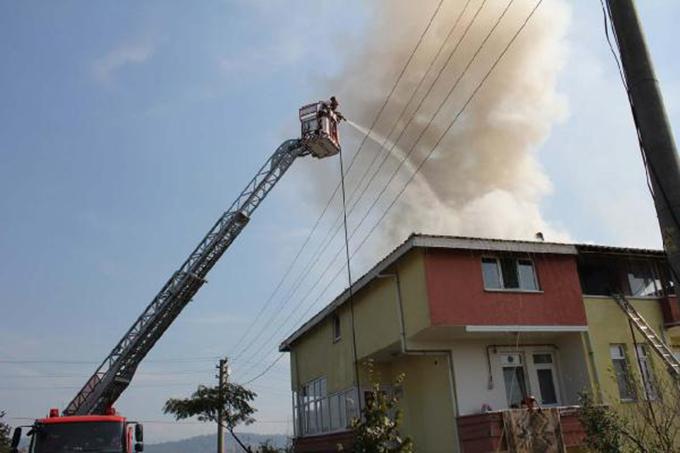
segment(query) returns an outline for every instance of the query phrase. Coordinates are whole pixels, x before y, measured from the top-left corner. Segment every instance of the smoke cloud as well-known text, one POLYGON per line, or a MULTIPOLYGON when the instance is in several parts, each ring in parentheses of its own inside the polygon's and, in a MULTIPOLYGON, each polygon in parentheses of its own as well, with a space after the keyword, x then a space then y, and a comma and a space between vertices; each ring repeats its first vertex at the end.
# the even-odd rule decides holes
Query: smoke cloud
MULTIPOLYGON (((537 160, 536 153, 556 123, 567 115, 566 101, 557 91, 557 78, 566 58, 565 36, 570 14, 568 7, 562 0, 545 0, 481 89, 391 210, 370 242, 382 251, 402 241, 412 232, 521 239, 530 239, 540 230, 549 241, 568 240, 567 234, 546 222, 540 211, 540 203, 552 190, 550 182, 537 160)), ((375 210, 356 234, 355 243, 362 238, 428 153, 535 5, 535 0, 515 0, 421 140, 414 142, 507 5, 507 1, 487 1, 433 88, 417 112, 416 107, 483 1, 471 0, 453 32, 413 100, 407 102, 465 4, 464 0, 446 0, 375 129, 375 139, 367 142, 347 180, 350 191, 380 148, 381 137, 387 136, 406 105, 406 113, 388 139, 394 141, 409 119, 413 119, 369 190, 350 218, 350 227, 356 226, 378 191, 382 188, 403 154, 413 150, 375 210)), ((374 4, 368 33, 356 42, 345 43, 347 65, 340 76, 330 82, 330 92, 337 95, 344 115, 366 128, 370 125, 436 6, 437 1, 385 0, 374 4)), ((354 151, 360 134, 343 125, 343 145, 347 152, 354 151)), ((335 179, 325 175, 319 185, 335 179)))

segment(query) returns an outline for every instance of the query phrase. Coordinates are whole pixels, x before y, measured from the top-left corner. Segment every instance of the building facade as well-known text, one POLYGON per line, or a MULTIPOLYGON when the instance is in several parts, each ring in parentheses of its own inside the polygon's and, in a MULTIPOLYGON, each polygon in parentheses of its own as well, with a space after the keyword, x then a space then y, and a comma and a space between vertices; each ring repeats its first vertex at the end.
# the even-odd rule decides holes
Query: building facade
POLYGON ((354 284, 351 299, 347 290, 280 344, 280 350, 290 352, 296 444, 297 451, 337 451, 337 443, 352 444, 348 426, 370 395, 371 383, 364 364, 370 360, 384 389, 398 393, 404 415, 402 433, 412 438, 417 452, 494 451, 505 443, 500 418, 504 410, 520 407, 527 396, 532 395, 541 407, 556 408, 560 415, 563 442, 569 447, 578 447, 583 434, 576 417, 580 392, 591 392, 600 403, 625 404, 635 401, 625 383, 626 373, 638 373, 652 393, 656 374, 665 372, 666 362, 658 358, 644 337, 633 329, 629 318, 611 294, 622 294, 666 344, 680 352, 680 307, 674 298, 663 252, 597 246, 418 235, 413 235, 354 284), (397 389, 392 386, 398 374, 406 376, 397 389))

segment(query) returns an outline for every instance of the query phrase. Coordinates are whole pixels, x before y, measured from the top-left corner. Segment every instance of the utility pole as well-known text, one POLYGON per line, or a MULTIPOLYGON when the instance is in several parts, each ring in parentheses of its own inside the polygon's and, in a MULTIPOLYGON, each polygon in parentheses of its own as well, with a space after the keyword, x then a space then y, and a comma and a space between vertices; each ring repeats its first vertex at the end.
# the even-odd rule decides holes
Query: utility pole
POLYGON ((664 247, 673 275, 676 294, 680 300, 680 201, 680 162, 660 91, 639 19, 633 0, 607 0, 608 8, 618 44, 630 103, 639 138, 644 160, 651 183, 653 196, 664 247))
POLYGON ((218 434, 217 445, 217 453, 224 453, 224 417, 223 410, 225 397, 224 392, 228 377, 228 360, 224 358, 219 360, 218 369, 218 388, 219 402, 217 436, 218 434))

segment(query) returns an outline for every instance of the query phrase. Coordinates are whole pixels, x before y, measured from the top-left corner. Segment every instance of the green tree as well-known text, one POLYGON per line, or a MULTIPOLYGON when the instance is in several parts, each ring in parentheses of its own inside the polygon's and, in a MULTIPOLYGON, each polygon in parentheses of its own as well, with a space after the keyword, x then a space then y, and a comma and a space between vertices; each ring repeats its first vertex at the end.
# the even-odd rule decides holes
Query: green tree
POLYGON ((10 432, 11 430, 10 426, 2 421, 5 415, 5 411, 0 411, 0 453, 9 453, 11 442, 10 432))
POLYGON ((255 421, 252 416, 256 410, 249 404, 257 397, 256 393, 237 384, 227 382, 220 386, 208 387, 200 385, 190 398, 182 399, 168 399, 164 406, 163 411, 174 415, 177 420, 195 417, 200 421, 217 423, 219 419, 220 409, 222 413, 222 424, 245 451, 250 451, 234 433, 235 427, 240 424, 248 425, 255 421))
MULTIPOLYGON (((382 387, 370 360, 366 365, 372 390, 362 411, 363 419, 354 419, 351 424, 355 437, 354 452, 359 453, 410 453, 414 450, 411 438, 400 436, 399 429, 402 418, 402 411, 399 407, 399 400, 395 392, 387 393, 382 387)), ((396 389, 401 388, 405 375, 401 374, 396 379, 393 386, 396 389)))
MULTIPOLYGON (((630 452, 655 453, 674 453, 680 451, 680 390, 678 381, 663 370, 655 370, 653 382, 644 384, 633 371, 630 365, 626 374, 627 385, 631 390, 634 401, 614 406, 596 405, 590 394, 581 394, 581 413, 580 418, 586 433, 586 445, 590 450, 605 453, 626 453, 630 452)), ((619 395, 614 395, 609 399, 616 400, 619 395)))
POLYGON ((581 409, 580 414, 580 419, 586 433, 585 445, 591 450, 598 452, 619 453, 623 452, 622 442, 621 421, 618 415, 605 406, 595 404, 590 394, 583 392, 580 396, 581 409))

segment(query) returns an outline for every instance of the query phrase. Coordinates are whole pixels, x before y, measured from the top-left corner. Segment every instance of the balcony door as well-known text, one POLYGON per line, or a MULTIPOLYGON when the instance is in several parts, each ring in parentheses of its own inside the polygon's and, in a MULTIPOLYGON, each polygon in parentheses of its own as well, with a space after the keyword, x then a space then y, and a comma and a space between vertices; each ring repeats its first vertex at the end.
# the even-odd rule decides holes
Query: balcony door
POLYGON ((557 406, 561 404, 559 382, 555 357, 554 353, 541 351, 524 349, 519 351, 509 351, 501 353, 500 360, 507 405, 511 408, 520 407, 525 397, 534 396, 540 406, 557 406))
POLYGON ((556 406, 560 404, 560 394, 554 354, 551 352, 533 352, 530 354, 532 365, 531 363, 530 384, 533 390, 533 394, 541 406, 556 406))

